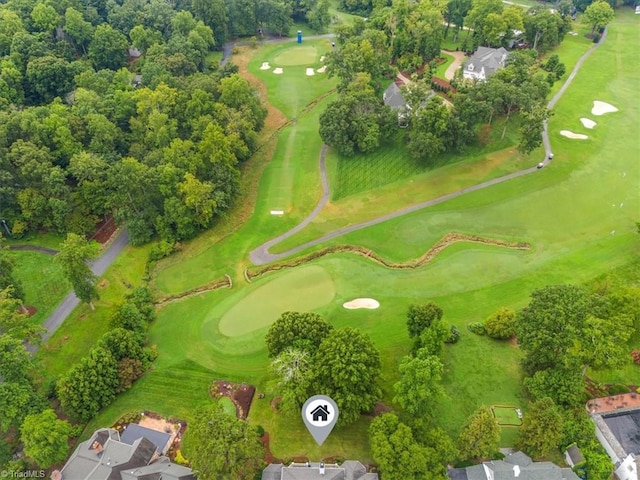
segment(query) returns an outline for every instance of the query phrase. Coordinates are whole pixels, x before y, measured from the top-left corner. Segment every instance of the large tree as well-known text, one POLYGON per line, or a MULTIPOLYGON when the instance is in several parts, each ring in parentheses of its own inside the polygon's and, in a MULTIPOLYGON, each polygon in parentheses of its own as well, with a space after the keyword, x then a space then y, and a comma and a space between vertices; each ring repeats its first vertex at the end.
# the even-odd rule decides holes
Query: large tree
POLYGON ((532 293, 530 304, 519 313, 516 323, 516 331, 519 343, 525 354, 524 365, 527 371, 532 374, 540 370, 564 368, 570 365, 580 365, 584 368, 591 366, 598 368, 617 365, 623 358, 623 347, 632 332, 632 320, 627 316, 615 316, 603 309, 604 299, 590 294, 582 287, 571 285, 558 285, 545 287, 532 293))
POLYGON ((107 69, 116 70, 125 65, 127 58, 127 54, 128 42, 125 36, 107 24, 100 24, 93 33, 93 37, 89 46, 88 55, 97 70, 105 68, 107 69))
POLYGON ((603 0, 598 0, 589 5, 584 12, 584 22, 592 26, 592 33, 595 32, 596 28, 603 28, 614 19, 614 11, 610 4, 603 0))
POLYGON ((420 336, 425 329, 429 328, 434 321, 441 320, 443 315, 443 310, 438 305, 433 302, 429 302, 424 304, 411 304, 407 312, 407 327, 410 338, 415 338, 420 336))
POLYGON ((432 355, 420 348, 415 357, 405 356, 399 367, 401 378, 394 386, 396 394, 394 400, 410 415, 417 418, 432 414, 435 402, 443 392, 441 382, 444 369, 444 365, 438 356, 432 355))
POLYGON ((310 387, 310 394, 324 394, 336 400, 340 413, 338 421, 338 425, 347 425, 356 421, 361 413, 370 412, 381 395, 378 382, 381 371, 381 362, 379 352, 368 336, 353 328, 347 328, 332 331, 322 342, 317 350, 312 368, 310 387))
POLYGON ((306 399, 309 387, 311 368, 313 358, 312 353, 307 350, 288 347, 275 358, 271 364, 271 368, 279 388, 279 393, 282 399, 283 407, 292 409, 299 409, 306 399))
POLYGON ((270 358, 274 358, 290 347, 306 350, 313 353, 334 328, 317 314, 309 312, 284 312, 270 327, 265 339, 270 358))
POLYGON ((68 440, 71 433, 72 427, 67 421, 59 419, 52 409, 48 409, 39 413, 28 415, 20 427, 21 439, 24 445, 24 451, 27 457, 33 460, 42 468, 47 468, 54 464, 62 462, 66 458, 69 447, 68 440))
POLYGON ((444 432, 438 429, 431 430, 424 435, 419 436, 415 434, 409 426, 399 421, 398 417, 392 413, 386 413, 374 419, 369 428, 369 433, 372 455, 383 477, 390 480, 446 480, 446 463, 453 461, 456 454, 451 441, 444 432))
POLYGON ((101 347, 96 347, 90 351, 89 355, 83 358, 68 371, 64 376, 60 377, 56 385, 57 394, 62 406, 66 412, 75 417, 84 421, 88 421, 105 406, 112 402, 120 385, 118 370, 118 362, 109 351, 101 347))
POLYGON ((482 406, 469 417, 458 438, 458 447, 463 458, 470 459, 484 459, 489 458, 492 453, 496 451, 500 437, 500 428, 490 408, 486 406, 482 406))
POLYGON ((99 294, 95 285, 97 278, 87 263, 90 260, 97 256, 98 248, 97 244, 88 242, 86 239, 76 234, 68 233, 65 241, 60 245, 60 249, 54 260, 60 264, 64 274, 73 286, 74 291, 80 300, 89 304, 94 310, 93 301, 99 298, 99 294))
POLYGON ((184 452, 191 462, 192 468, 198 472, 198 478, 205 480, 216 480, 225 478, 241 480, 252 480, 263 466, 264 448, 258 438, 256 430, 245 422, 227 414, 217 402, 201 408, 194 413, 193 419, 189 424, 184 437, 184 452))
POLYGON ((320 116, 320 127, 319 132, 324 142, 346 156, 351 156, 357 153, 369 153, 375 150, 391 136, 397 127, 397 116, 381 102, 370 82, 371 78, 367 73, 359 73, 340 95, 339 99, 329 104, 327 108, 320 116))
POLYGON ((547 397, 532 403, 524 416, 523 424, 518 433, 518 448, 524 451, 531 456, 537 458, 542 458, 546 457, 560 446, 563 436, 563 420, 562 415, 559 409, 551 399, 547 397))

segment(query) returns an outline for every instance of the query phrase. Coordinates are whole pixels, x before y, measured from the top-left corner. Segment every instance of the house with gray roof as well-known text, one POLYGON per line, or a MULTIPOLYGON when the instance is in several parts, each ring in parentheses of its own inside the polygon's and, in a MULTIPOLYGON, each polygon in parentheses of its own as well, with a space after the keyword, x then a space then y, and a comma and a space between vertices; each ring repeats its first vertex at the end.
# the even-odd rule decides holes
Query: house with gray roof
POLYGON ((497 49, 480 46, 474 53, 468 61, 464 64, 463 71, 463 77, 468 80, 477 80, 484 81, 497 70, 504 67, 509 52, 503 47, 497 49))
POLYGON ((550 462, 533 462, 531 458, 522 452, 515 452, 503 458, 505 460, 494 460, 464 468, 452 469, 448 471, 448 476, 453 480, 580 480, 578 476, 569 468, 562 468, 550 462))
POLYGON ((389 87, 383 92, 383 101, 385 105, 389 107, 393 110, 404 110, 407 108, 407 104, 406 100, 403 95, 399 86, 394 82, 389 85, 389 87))
POLYGON ((130 432, 127 442, 121 440, 119 432, 109 427, 95 432, 89 440, 80 443, 63 468, 52 472, 51 480, 196 480, 191 469, 170 462, 168 458, 161 455, 162 451, 155 445, 153 440, 145 437, 142 432, 139 437, 130 432))
POLYGON ((292 463, 287 466, 280 464, 269 464, 263 471, 261 480, 379 480, 378 473, 367 473, 366 469, 363 464, 358 461, 345 461, 340 465, 321 462, 292 463))

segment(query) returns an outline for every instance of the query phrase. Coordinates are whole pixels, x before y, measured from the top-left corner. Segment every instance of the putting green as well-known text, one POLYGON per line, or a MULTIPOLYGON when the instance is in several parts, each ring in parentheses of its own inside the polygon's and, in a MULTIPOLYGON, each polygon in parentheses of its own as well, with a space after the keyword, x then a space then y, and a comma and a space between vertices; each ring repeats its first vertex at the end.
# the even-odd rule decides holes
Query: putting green
POLYGON ((314 46, 302 46, 296 45, 295 47, 289 48, 283 51, 274 58, 272 63, 274 67, 305 65, 311 66, 317 62, 318 54, 317 48, 314 46))
POLYGON ((238 337, 270 325, 285 311, 309 311, 325 305, 332 301, 335 295, 335 288, 332 278, 325 269, 316 265, 294 269, 261 286, 242 299, 226 312, 219 323, 219 329, 222 334, 229 337, 238 337))

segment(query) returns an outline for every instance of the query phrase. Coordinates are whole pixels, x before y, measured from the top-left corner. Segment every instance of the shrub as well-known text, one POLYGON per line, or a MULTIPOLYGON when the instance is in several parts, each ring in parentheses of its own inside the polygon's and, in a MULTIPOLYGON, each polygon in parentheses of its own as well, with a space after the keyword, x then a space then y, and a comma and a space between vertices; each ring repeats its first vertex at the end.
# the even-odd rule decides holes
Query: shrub
POLYGON ((264 436, 265 432, 265 429, 261 426, 263 425, 257 425, 256 428, 257 433, 259 437, 260 437, 264 436))
POLYGON ((640 365, 640 350, 636 349, 634 349, 631 354, 631 356, 634 362, 635 363, 639 365, 640 365))
POLYGON ((454 325, 451 325, 450 330, 450 335, 449 337, 445 339, 445 343, 452 344, 454 344, 458 342, 460 338, 460 332, 458 328, 454 325))
POLYGON ((176 244, 173 242, 169 242, 165 240, 161 240, 161 241, 153 245, 150 251, 149 256, 149 261, 157 261, 164 258, 169 256, 175 252, 176 248, 176 244))
POLYGON ((467 328, 473 333, 479 335, 485 335, 486 332, 484 324, 480 322, 472 322, 467 325, 467 328))
POLYGON ((188 465, 189 462, 184 457, 181 452, 181 450, 177 450, 175 456, 174 461, 176 464, 183 465, 188 465))
POLYGON ((515 324, 516 314, 514 310, 503 307, 487 319, 484 325, 487 335, 496 339, 507 339, 513 337, 515 334, 515 324))

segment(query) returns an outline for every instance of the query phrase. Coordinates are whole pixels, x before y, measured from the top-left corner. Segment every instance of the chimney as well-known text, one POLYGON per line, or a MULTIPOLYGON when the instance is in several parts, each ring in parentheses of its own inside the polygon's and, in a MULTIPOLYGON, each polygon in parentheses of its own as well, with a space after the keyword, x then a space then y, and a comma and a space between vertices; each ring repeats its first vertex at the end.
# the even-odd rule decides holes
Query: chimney
POLYGON ((319 468, 319 475, 324 476, 325 474, 325 469, 324 462, 321 462, 319 468))

